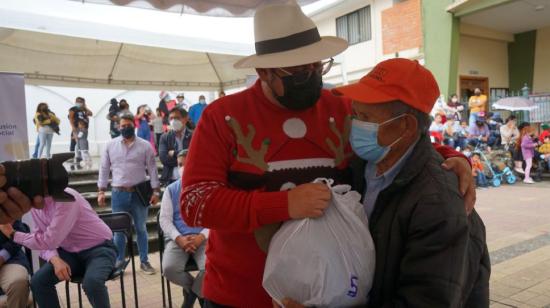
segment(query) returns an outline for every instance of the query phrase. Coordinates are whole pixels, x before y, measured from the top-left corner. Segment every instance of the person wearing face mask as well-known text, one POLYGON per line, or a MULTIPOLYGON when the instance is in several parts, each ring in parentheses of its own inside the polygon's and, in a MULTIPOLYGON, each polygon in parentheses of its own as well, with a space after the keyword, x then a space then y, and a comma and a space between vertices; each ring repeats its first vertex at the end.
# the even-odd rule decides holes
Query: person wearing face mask
MULTIPOLYGON (((160 193, 160 186, 154 152, 149 142, 141 138, 136 138, 135 131, 134 117, 130 112, 120 114, 119 127, 121 136, 111 139, 107 144, 101 158, 98 180, 98 205, 102 207, 106 205, 105 195, 109 182, 109 174, 112 173, 112 183, 111 206, 113 212, 128 212, 133 218, 137 236, 137 243, 141 265, 141 271, 152 276, 156 271, 148 261, 148 236, 146 225, 148 214, 148 206, 142 202, 136 190, 136 186, 146 180, 146 175, 149 174, 151 187, 154 191, 149 202, 154 205, 159 201, 160 193)), ((116 262, 123 262, 124 258, 126 239, 122 234, 116 233, 114 239, 118 253, 116 262)))
POLYGON ((40 142, 37 158, 51 158, 50 151, 52 142, 53 134, 55 133, 59 134, 59 127, 60 121, 52 111, 51 111, 46 103, 43 102, 38 105, 34 120, 36 124, 40 129, 38 130, 40 139, 39 144, 40 142))
POLYGON ((75 106, 70 108, 68 116, 72 131, 71 135, 70 150, 71 152, 75 152, 75 162, 78 163, 82 160, 82 155, 77 145, 79 137, 78 136, 78 125, 79 121, 83 121, 85 124, 85 129, 86 131, 84 135, 82 135, 81 139, 87 139, 87 130, 89 126, 89 118, 93 115, 91 111, 86 107, 85 103, 85 99, 81 97, 77 97, 75 100, 75 106))
POLYGON ((484 112, 477 114, 474 124, 469 126, 469 138, 468 143, 472 145, 472 146, 476 146, 480 142, 484 144, 487 144, 489 140, 490 132, 488 124, 487 124, 484 112))
MULTIPOLYGON (((457 188, 457 177, 441 168, 440 164, 443 160, 430 143, 429 132, 429 113, 439 93, 438 86, 432 74, 416 61, 396 58, 379 63, 372 71, 355 84, 334 89, 334 93, 351 98, 354 117, 351 128, 350 143, 357 157, 352 163, 354 179, 352 187, 363 194, 363 204, 375 245, 376 261, 373 285, 369 295, 368 307, 489 307, 489 288, 490 262, 485 239, 485 229, 481 219, 474 209, 468 217, 464 211, 463 200, 457 188)), ((291 302, 287 307, 300 307, 298 303, 291 302)))
MULTIPOLYGON (((254 17, 256 54, 243 58, 234 65, 238 68, 255 68, 259 78, 254 85, 240 92, 217 99, 206 108, 193 135, 183 178, 180 211, 187 225, 209 228, 206 271, 203 288, 206 307, 272 307, 271 299, 262 287, 262 279, 269 240, 280 224, 291 219, 314 218, 322 216, 331 196, 326 185, 310 183, 319 177, 332 178, 337 183, 349 183, 349 162, 352 152, 348 141, 351 107, 348 100, 335 96, 322 88, 322 76, 330 70, 332 58, 347 48, 347 41, 336 37, 321 37, 313 21, 304 14, 295 2, 278 2, 258 8, 254 17)), ((475 190, 470 168, 465 158, 456 157, 449 159, 464 172, 455 169, 464 179, 469 192, 475 190)), ((461 155, 447 148, 439 147, 446 157, 461 155)))
POLYGON ((486 112, 487 96, 483 94, 479 88, 474 89, 474 95, 469 98, 469 100, 468 105, 470 110, 469 121, 469 125, 473 125, 476 121, 477 116, 482 112, 486 112))
POLYGON ((192 123, 196 126, 198 123, 203 112, 207 105, 206 100, 204 95, 200 95, 199 100, 199 102, 193 105, 189 108, 189 118, 192 123))
MULTIPOLYGON (((191 227, 187 226, 181 217, 179 206, 179 199, 182 187, 181 178, 167 186, 166 191, 162 197, 159 221, 160 226, 164 233, 166 243, 162 261, 163 274, 169 281, 183 287, 184 291, 184 303, 181 307, 193 307, 193 302, 200 293, 200 279, 195 279, 190 273, 186 272, 186 265, 190 257, 194 259, 200 272, 204 271, 206 258, 205 251, 209 230, 201 227, 191 227), (192 290, 196 290, 199 294, 195 294, 192 290)), ((181 150, 177 156, 179 173, 183 173, 188 150, 181 150)))
POLYGON ((179 93, 176 97, 176 106, 185 109, 186 111, 190 108, 189 107, 185 101, 184 93, 179 93))
POLYGON ((192 131, 187 127, 188 117, 188 113, 182 107, 176 107, 169 113, 170 127, 172 128, 161 136, 159 144, 159 156, 160 160, 163 165, 163 168, 160 180, 163 185, 167 185, 182 177, 177 167, 177 155, 180 151, 188 149, 191 141, 192 131))
POLYGON ((120 110, 119 103, 116 98, 112 98, 110 101, 110 105, 108 114, 106 117, 110 122, 110 134, 111 138, 115 138, 119 136, 120 136, 120 132, 118 130, 118 113, 120 113, 120 110))
POLYGON ((460 103, 458 96, 456 94, 452 94, 450 97, 449 101, 447 103, 448 108, 448 112, 451 113, 455 120, 460 121, 461 121, 462 117, 462 111, 464 110, 464 106, 460 103))
POLYGON ((350 138, 351 146, 359 159, 353 162, 354 179, 353 188, 363 193, 363 205, 369 219, 369 225, 376 248, 376 260, 375 279, 370 294, 369 306, 374 307, 397 305, 424 307, 489 307, 489 289, 490 263, 485 238, 485 227, 475 208, 468 217, 463 209, 463 200, 457 188, 455 175, 442 169, 440 165, 443 159, 433 148, 429 140, 429 113, 439 93, 438 86, 432 74, 417 62, 405 59, 392 59, 380 63, 366 76, 355 84, 335 89, 335 93, 352 98, 353 118, 350 138))
POLYGON ((523 158, 525 163, 524 178, 524 183, 529 184, 535 184, 534 180, 530 177, 531 171, 533 164, 533 158, 535 155, 535 149, 538 143, 534 140, 535 138, 535 132, 533 128, 529 125, 522 128, 518 145, 518 150, 521 150, 523 158))

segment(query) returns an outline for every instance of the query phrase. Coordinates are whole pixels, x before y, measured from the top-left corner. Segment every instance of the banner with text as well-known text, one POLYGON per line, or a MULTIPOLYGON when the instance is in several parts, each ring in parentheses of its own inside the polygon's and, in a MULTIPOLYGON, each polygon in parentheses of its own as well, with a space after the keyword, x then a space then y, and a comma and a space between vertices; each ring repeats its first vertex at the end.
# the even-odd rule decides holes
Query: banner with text
POLYGON ((3 161, 29 158, 29 150, 27 129, 26 108, 25 96, 24 77, 22 74, 10 73, 0 73, 0 162, 3 161))

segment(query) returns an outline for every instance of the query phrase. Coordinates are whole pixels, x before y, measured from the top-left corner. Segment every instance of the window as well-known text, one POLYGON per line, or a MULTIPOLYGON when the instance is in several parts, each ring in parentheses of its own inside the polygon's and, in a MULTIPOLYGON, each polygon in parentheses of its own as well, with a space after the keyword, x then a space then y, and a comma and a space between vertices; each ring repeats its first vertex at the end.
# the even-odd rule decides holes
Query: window
POLYGON ((370 5, 348 14, 337 18, 336 23, 337 36, 346 39, 350 45, 355 44, 366 41, 371 40, 371 18, 370 5))

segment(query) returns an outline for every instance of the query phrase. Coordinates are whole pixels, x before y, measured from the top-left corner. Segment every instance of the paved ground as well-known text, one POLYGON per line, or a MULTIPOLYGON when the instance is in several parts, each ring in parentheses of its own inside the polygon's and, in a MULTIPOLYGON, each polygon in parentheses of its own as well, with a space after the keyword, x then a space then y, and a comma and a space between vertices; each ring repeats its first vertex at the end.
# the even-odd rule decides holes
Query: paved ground
POLYGON ((515 185, 479 190, 477 208, 485 222, 487 230, 487 239, 492 261, 491 294, 491 307, 550 307, 550 182, 546 181, 531 185, 520 183, 515 185))
MULTIPOLYGON (((550 181, 545 181, 534 185, 518 184, 478 190, 478 202, 476 207, 485 222, 487 230, 487 238, 493 265, 491 283, 491 307, 550 307, 550 181)), ((162 294, 159 274, 151 276, 144 275, 138 272, 138 286, 140 307, 162 307, 162 294)), ((121 307, 120 288, 118 281, 108 283, 111 296, 112 307, 121 307)), ((133 296, 131 280, 131 274, 125 276, 127 307, 133 307, 133 296)), ((175 308, 182 304, 181 288, 172 286, 172 296, 175 308)), ((72 307, 78 307, 76 301, 77 297, 75 285, 71 285, 72 301, 72 307)), ((159 255, 154 253, 151 257, 151 263, 158 269, 159 255)), ((59 293, 64 305, 64 285, 59 285, 59 293)), ((85 298, 85 307, 90 307, 85 298)))

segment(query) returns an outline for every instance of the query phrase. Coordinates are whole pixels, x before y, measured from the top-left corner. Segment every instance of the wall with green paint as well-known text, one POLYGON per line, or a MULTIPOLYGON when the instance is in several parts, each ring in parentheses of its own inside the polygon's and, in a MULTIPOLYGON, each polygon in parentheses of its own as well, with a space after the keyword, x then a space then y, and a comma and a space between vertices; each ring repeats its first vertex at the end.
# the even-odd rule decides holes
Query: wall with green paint
POLYGON ((535 59, 535 53, 537 30, 520 33, 514 35, 514 42, 508 44, 509 68, 509 89, 512 91, 519 91, 526 83, 529 88, 533 88, 534 67, 535 59))
POLYGON ((439 84, 441 93, 447 97, 452 93, 456 93, 458 69, 458 51, 460 34, 459 33, 459 20, 445 10, 454 1, 450 0, 422 0, 423 47, 426 67, 431 70, 439 84))

